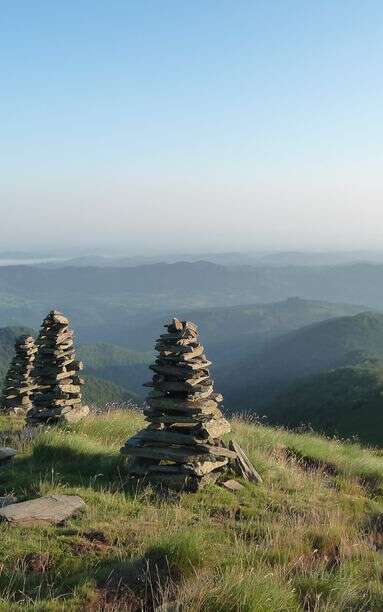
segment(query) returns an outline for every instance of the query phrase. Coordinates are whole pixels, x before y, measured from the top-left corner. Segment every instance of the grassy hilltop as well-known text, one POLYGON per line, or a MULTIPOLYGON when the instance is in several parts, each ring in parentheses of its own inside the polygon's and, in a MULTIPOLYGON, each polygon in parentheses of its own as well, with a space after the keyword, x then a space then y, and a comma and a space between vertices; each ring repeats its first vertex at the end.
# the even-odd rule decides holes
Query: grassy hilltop
POLYGON ((133 410, 91 417, 74 427, 46 429, 32 440, 20 433, 22 422, 3 417, 0 422, 2 443, 16 445, 20 452, 12 466, 0 468, 0 494, 13 493, 21 499, 52 493, 80 494, 87 503, 87 512, 62 527, 15 527, 0 525, 2 549, 0 571, 0 610, 76 611, 121 610, 172 610, 224 612, 329 611, 377 611, 383 609, 383 458, 381 451, 309 434, 299 434, 234 420, 232 435, 248 453, 264 480, 263 484, 244 483, 243 491, 233 493, 214 485, 198 493, 170 497, 155 495, 150 488, 133 487, 129 484, 124 461, 119 454, 120 445, 143 424, 142 416, 133 410))

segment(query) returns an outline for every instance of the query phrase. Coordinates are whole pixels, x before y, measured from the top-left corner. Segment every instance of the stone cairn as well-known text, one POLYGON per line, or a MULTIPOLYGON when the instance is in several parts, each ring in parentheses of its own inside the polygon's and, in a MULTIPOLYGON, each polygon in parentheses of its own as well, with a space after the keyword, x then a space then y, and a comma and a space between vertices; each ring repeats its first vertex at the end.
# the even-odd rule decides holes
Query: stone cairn
POLYGON ((24 335, 17 339, 15 343, 15 355, 12 360, 5 379, 2 396, 0 404, 1 410, 8 414, 26 414, 30 409, 32 405, 31 397, 34 389, 34 382, 32 374, 35 356, 37 349, 33 337, 24 335))
POLYGON ((37 387, 33 397, 33 406, 27 414, 27 420, 29 424, 52 423, 60 421, 76 422, 89 413, 89 409, 87 406, 82 405, 81 390, 84 380, 79 376, 79 372, 83 367, 82 363, 76 360, 73 342, 73 332, 69 328, 69 321, 63 314, 57 311, 51 311, 43 322, 37 341, 38 349, 35 366, 35 376, 37 387))
POLYGON ((159 356, 151 367, 154 372, 152 381, 144 386, 153 387, 147 399, 149 407, 144 413, 149 424, 146 428, 127 441, 121 452, 134 458, 128 468, 131 474, 137 477, 146 477, 150 483, 162 485, 175 490, 196 491, 206 483, 216 481, 225 469, 230 459, 237 458, 236 452, 225 447, 220 437, 230 431, 230 426, 217 406, 224 398, 213 391, 213 383, 208 370, 211 363, 206 359, 203 346, 199 344, 197 327, 195 323, 173 319, 172 323, 165 325, 167 332, 161 335, 156 344, 159 356))

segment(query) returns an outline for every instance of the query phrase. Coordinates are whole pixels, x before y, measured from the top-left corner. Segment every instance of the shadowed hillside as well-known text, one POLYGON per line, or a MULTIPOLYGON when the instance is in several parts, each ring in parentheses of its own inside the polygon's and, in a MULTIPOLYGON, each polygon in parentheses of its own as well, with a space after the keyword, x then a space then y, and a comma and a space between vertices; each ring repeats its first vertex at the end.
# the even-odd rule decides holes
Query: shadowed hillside
POLYGON ((291 427, 296 427, 302 425, 312 427, 316 430, 349 438, 354 436, 366 442, 381 446, 383 442, 383 362, 375 361, 370 361, 359 365, 342 367, 302 379, 277 396, 268 408, 267 413, 271 421, 291 427))
POLYGON ((351 317, 342 317, 311 325, 285 335, 281 338, 272 341, 263 350, 238 361, 217 374, 217 378, 221 383, 226 395, 226 405, 230 408, 238 407, 256 411, 267 411, 267 404, 274 395, 298 379, 334 368, 357 364, 368 358, 383 358, 383 314, 362 313, 351 317))
MULTIPOLYGON (((102 343, 93 343, 95 344, 81 345, 78 350, 78 356, 84 362, 85 368, 85 372, 94 377, 108 380, 122 388, 126 389, 131 393, 143 394, 142 384, 148 379, 149 373, 148 366, 153 359, 153 354, 134 351, 124 347, 102 343)), ((116 400, 120 399, 116 396, 116 400)))
MULTIPOLYGON (((238 354, 256 345, 261 345, 265 340, 316 322, 346 315, 353 315, 364 311, 365 307, 356 305, 307 300, 294 297, 277 302, 220 307, 199 308, 194 310, 187 310, 183 308, 168 312, 165 318, 170 318, 175 315, 181 319, 197 322, 207 350, 221 350, 230 342, 231 350, 238 354)), ((152 346, 155 339, 164 322, 164 316, 149 321, 130 332, 130 337, 133 344, 143 347, 152 346)))

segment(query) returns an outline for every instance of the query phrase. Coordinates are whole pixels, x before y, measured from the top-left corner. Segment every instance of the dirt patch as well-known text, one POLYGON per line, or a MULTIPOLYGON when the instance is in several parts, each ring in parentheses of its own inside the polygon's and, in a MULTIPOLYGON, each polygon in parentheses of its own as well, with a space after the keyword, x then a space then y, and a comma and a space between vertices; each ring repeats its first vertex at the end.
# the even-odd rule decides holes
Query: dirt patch
POLYGON ((143 608, 142 608, 140 600, 132 593, 119 597, 113 593, 109 592, 107 588, 98 588, 96 591, 90 601, 84 606, 84 612, 117 612, 121 611, 128 612, 141 612, 143 608))
POLYGON ((220 507, 212 508, 209 512, 209 516, 215 521, 220 523, 224 523, 228 520, 238 519, 236 518, 240 516, 240 506, 234 507, 220 507))
POLYGON ((108 539, 105 533, 100 530, 91 529, 84 532, 82 533, 83 537, 91 542, 97 542, 103 544, 108 544, 108 539))
POLYGON ((367 495, 371 497, 371 496, 382 495, 382 485, 381 480, 378 476, 370 475, 369 476, 365 475, 358 478, 358 482, 365 490, 367 495))
MULTIPOLYGON (((321 470, 325 474, 329 476, 334 476, 340 473, 337 468, 334 464, 316 458, 301 454, 300 452, 295 449, 290 448, 286 447, 283 452, 284 452, 286 459, 295 459, 299 464, 302 468, 308 471, 317 470, 321 470)), ((280 447, 278 450, 279 454, 283 451, 280 447)))
POLYGON ((78 539, 69 543, 72 552, 79 555, 93 553, 103 553, 110 550, 112 547, 107 543, 102 542, 95 540, 90 541, 85 538, 78 538, 78 539))
POLYGON ((122 564, 111 571, 107 578, 99 587, 99 591, 102 595, 104 607, 94 608, 87 608, 87 610, 104 610, 108 612, 112 610, 126 610, 130 612, 154 612, 167 601, 174 601, 181 578, 181 574, 178 568, 170 566, 166 557, 160 551, 151 551, 144 557, 128 564, 122 564), (120 607, 115 607, 117 602, 120 607))
POLYGON ((383 513, 378 513, 373 514, 368 517, 363 526, 363 531, 366 535, 367 542, 370 547, 377 551, 383 551, 383 513))
POLYGON ((319 566, 327 570, 331 570, 340 566, 341 560, 340 549, 338 545, 333 545, 324 550, 315 550, 311 553, 304 554, 293 560, 288 569, 294 574, 298 573, 301 574, 309 573, 319 566))
POLYGON ((22 564, 25 569, 30 572, 41 575, 46 573, 52 565, 52 559, 48 553, 29 553, 22 559, 22 564))

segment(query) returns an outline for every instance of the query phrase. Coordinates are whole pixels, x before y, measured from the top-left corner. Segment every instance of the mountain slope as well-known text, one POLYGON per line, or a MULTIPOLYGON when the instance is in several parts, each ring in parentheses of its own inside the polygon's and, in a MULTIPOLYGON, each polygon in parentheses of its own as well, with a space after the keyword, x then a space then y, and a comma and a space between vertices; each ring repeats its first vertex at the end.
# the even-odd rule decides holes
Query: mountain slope
POLYGON ((136 346, 152 347, 166 319, 175 316, 181 319, 192 320, 198 324, 201 338, 207 350, 230 343, 231 349, 239 352, 241 347, 253 344, 258 341, 296 329, 306 325, 337 317, 356 314, 366 310, 363 306, 302 299, 293 297, 282 301, 266 303, 247 304, 235 306, 215 307, 192 309, 178 308, 138 326, 130 334, 131 342, 136 346))
POLYGON ((54 270, 30 266, 0 266, 0 292, 35 299, 47 298, 51 300, 95 296, 150 295, 157 296, 160 301, 165 294, 178 302, 178 296, 190 295, 204 295, 209 302, 239 304, 238 299, 249 301, 274 301, 296 295, 309 299, 322 299, 339 302, 362 303, 375 305, 383 302, 383 265, 365 264, 330 266, 307 266, 255 267, 247 265, 235 266, 223 266, 204 261, 192 262, 161 263, 122 268, 104 267, 63 267, 54 270))
POLYGON ((248 353, 253 354, 255 350, 260 350, 269 339, 306 324, 346 314, 354 314, 362 309, 358 306, 303 300, 297 298, 291 298, 282 302, 215 308, 201 308, 197 310, 181 310, 164 315, 144 324, 132 327, 129 337, 133 345, 151 349, 145 352, 132 350, 125 347, 106 343, 93 343, 79 346, 78 354, 84 362, 87 371, 95 376, 110 380, 139 394, 143 394, 142 384, 148 380, 149 373, 148 366, 153 360, 153 349, 155 340, 163 329, 164 322, 174 316, 195 321, 199 325, 200 336, 209 358, 213 360, 214 368, 217 372, 227 364, 234 363, 236 359, 245 358, 248 353))
POLYGON ((292 385, 285 391, 276 396, 267 410, 270 421, 290 427, 296 427, 302 424, 332 435, 339 435, 343 437, 357 437, 365 442, 381 446, 383 445, 383 362, 372 360, 361 364, 333 369, 301 380, 292 385))
POLYGON ((136 394, 117 384, 112 381, 89 375, 88 372, 84 374, 85 383, 83 387, 83 402, 91 406, 95 406, 99 408, 111 405, 118 405, 120 406, 128 402, 138 403, 138 398, 136 394))
POLYGON ((95 343, 80 346, 77 352, 80 359, 84 362, 85 372, 94 377, 108 380, 122 388, 134 393, 143 394, 142 384, 149 379, 149 373, 148 366, 153 360, 152 353, 136 352, 124 347, 103 343, 95 343))
POLYGON ((222 384, 228 406, 233 409, 237 405, 240 409, 265 410, 267 404, 275 394, 298 379, 330 369, 359 363, 367 358, 383 358, 383 314, 362 313, 351 317, 341 317, 305 327, 270 342, 263 350, 233 364, 217 374, 217 378, 222 384))

